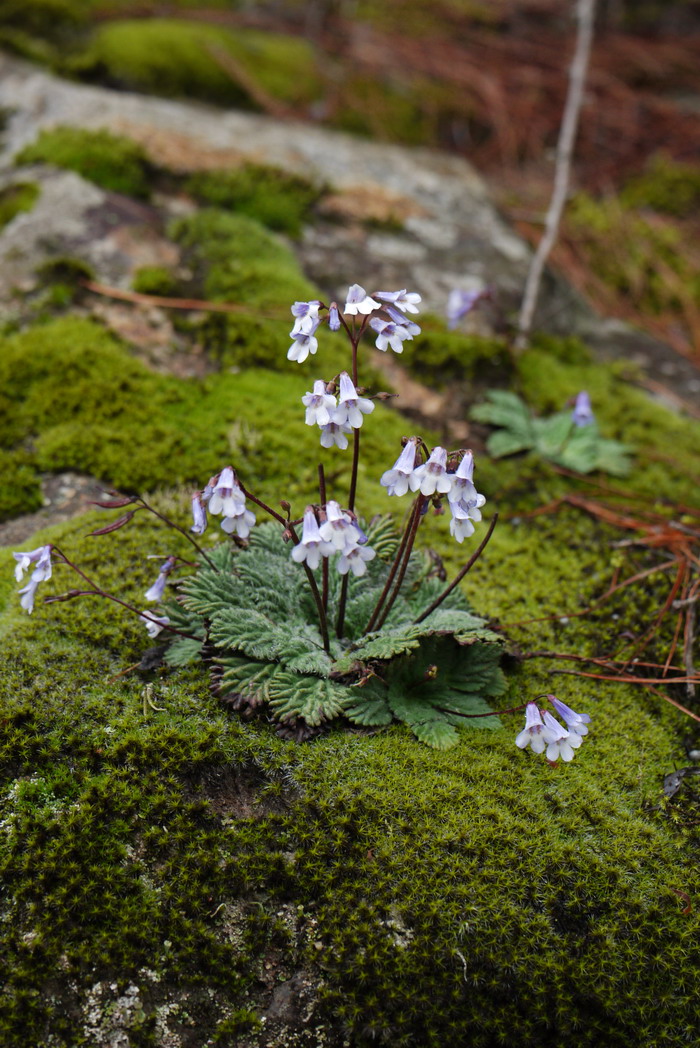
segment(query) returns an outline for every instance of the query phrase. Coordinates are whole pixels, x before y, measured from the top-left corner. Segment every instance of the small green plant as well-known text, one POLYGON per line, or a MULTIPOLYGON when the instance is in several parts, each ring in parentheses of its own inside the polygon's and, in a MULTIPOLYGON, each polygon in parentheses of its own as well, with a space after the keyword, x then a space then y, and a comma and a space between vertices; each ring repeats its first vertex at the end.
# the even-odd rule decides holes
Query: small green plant
POLYGON ((578 473, 585 474, 599 470, 618 476, 625 476, 630 470, 629 449, 622 443, 601 437, 586 392, 579 393, 573 411, 559 412, 547 418, 537 418, 520 397, 511 391, 492 390, 487 393, 487 401, 472 409, 472 417, 477 421, 500 427, 488 437, 487 450, 491 456, 498 458, 525 451, 533 451, 542 458, 578 473))

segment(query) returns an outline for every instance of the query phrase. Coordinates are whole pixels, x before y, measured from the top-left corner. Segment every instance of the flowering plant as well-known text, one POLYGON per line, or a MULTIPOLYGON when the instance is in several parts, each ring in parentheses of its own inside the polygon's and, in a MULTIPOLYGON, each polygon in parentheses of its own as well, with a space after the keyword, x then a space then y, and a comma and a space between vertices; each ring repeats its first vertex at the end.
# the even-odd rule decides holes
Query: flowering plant
POLYGON ((48 546, 29 553, 16 553, 18 574, 35 564, 29 585, 22 590, 22 605, 31 613, 36 587, 51 576, 51 556, 77 571, 85 587, 47 598, 48 602, 98 594, 140 615, 150 636, 167 640, 162 657, 173 667, 201 659, 213 668, 214 688, 223 700, 246 715, 264 705, 285 734, 303 738, 323 723, 339 717, 366 727, 384 726, 395 719, 406 723, 420 740, 442 749, 456 744, 458 724, 488 724, 490 709, 487 701, 503 692, 502 641, 470 607, 457 586, 491 537, 496 515, 479 547, 449 586, 439 561, 415 550, 415 540, 431 506, 438 514, 449 508, 451 534, 459 544, 473 535, 485 500, 474 485, 472 451, 428 446, 419 435, 406 436, 397 458, 376 481, 392 497, 414 496, 400 533, 388 516, 360 516, 356 504, 361 429, 386 395, 365 390, 359 383, 359 348, 364 335, 373 334, 377 350, 399 352, 421 329, 408 315, 416 315, 421 296, 403 290, 368 293, 356 283, 349 289, 344 308, 316 300, 294 303, 289 359, 302 363, 319 351, 317 333, 323 323, 346 334, 350 352, 348 369, 328 379, 317 378, 302 399, 305 424, 318 428, 321 447, 352 448, 352 466, 348 493, 328 493, 323 463, 318 466, 318 499, 295 517, 289 502, 281 499, 279 511, 258 498, 228 464, 192 497, 193 522, 188 532, 159 513, 142 496, 113 493, 97 505, 127 511, 92 535, 108 534, 130 523, 137 511, 149 511, 187 537, 198 553, 194 571, 172 583, 185 561, 169 556, 144 595, 159 611, 142 610, 104 591, 60 550, 48 546), (218 517, 226 541, 205 550, 199 541, 213 517, 218 517), (260 510, 270 519, 258 524, 260 510))

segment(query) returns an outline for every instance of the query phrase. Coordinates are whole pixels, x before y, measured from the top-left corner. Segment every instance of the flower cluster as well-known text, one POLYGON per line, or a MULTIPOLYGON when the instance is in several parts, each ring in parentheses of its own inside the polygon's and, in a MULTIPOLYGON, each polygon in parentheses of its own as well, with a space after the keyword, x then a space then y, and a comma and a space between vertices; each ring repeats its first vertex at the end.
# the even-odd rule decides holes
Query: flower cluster
POLYGON ((312 392, 307 392, 301 399, 306 408, 305 420, 307 425, 318 425, 321 431, 321 445, 326 448, 337 446, 344 451, 348 445, 347 435, 353 430, 361 428, 364 415, 373 413, 375 406, 372 401, 359 395, 355 386, 347 372, 342 372, 339 377, 338 398, 328 388, 336 388, 334 383, 327 384, 322 380, 315 380, 312 392))
POLYGON ((524 729, 517 736, 515 742, 519 748, 524 749, 529 745, 534 753, 539 754, 546 751, 547 760, 553 763, 560 757, 566 763, 574 758, 574 750, 578 749, 589 729, 590 715, 577 713, 552 694, 545 696, 567 725, 566 730, 549 711, 541 711, 535 702, 528 703, 526 709, 526 720, 524 729))
POLYGON ((241 539, 247 539, 256 520, 255 514, 246 508, 246 497, 238 482, 235 472, 229 465, 212 478, 204 489, 193 494, 192 499, 193 524, 190 531, 200 536, 207 527, 207 510, 214 515, 220 515, 224 518, 221 523, 222 530, 229 534, 235 534, 241 539))
POLYGON ((322 507, 307 506, 303 519, 302 539, 292 549, 292 559, 298 563, 304 563, 314 571, 324 559, 336 553, 340 554, 336 569, 342 575, 347 575, 350 570, 358 578, 366 573, 366 564, 376 556, 375 550, 367 545, 367 539, 353 514, 342 509, 337 501, 331 500, 322 507))
POLYGON ((439 498, 446 495, 451 513, 450 531, 459 543, 474 533, 473 521, 481 521, 481 508, 485 502, 485 497, 477 492, 473 482, 474 459, 471 451, 464 452, 455 470, 449 462, 447 450, 439 446, 434 448, 425 463, 416 464, 419 443, 416 437, 407 441, 401 454, 392 468, 381 475, 380 484, 385 487, 389 495, 404 495, 409 489, 426 497, 439 498))
MULTIPOLYGON (((375 347, 384 353, 389 348, 398 353, 403 352, 403 343, 410 340, 421 331, 420 327, 405 314, 417 314, 421 296, 405 289, 394 291, 379 291, 369 294, 358 284, 353 284, 348 290, 345 305, 341 312, 347 317, 360 318, 362 329, 367 323, 376 335, 375 347)), ((300 363, 318 351, 316 332, 322 322, 327 321, 330 330, 337 331, 343 323, 347 328, 347 322, 341 318, 338 305, 334 301, 328 308, 317 299, 306 302, 295 302, 290 309, 295 320, 290 335, 293 340, 287 354, 287 359, 300 363)))
POLYGON ((14 552, 13 556, 17 562, 15 569, 15 577, 18 582, 23 581, 24 572, 28 570, 31 564, 35 565, 27 585, 18 591, 21 596, 21 607, 29 613, 33 611, 36 590, 40 582, 50 579, 52 575, 51 553, 52 545, 46 545, 29 552, 14 552))

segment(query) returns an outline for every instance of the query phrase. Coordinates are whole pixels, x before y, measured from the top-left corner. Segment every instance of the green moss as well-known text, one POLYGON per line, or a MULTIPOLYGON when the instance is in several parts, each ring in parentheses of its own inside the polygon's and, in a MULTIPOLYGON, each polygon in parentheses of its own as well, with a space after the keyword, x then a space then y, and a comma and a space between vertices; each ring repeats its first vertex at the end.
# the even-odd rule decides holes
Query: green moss
POLYGON ((278 168, 265 165, 246 164, 236 169, 201 173, 192 177, 187 184, 187 189, 202 203, 247 215, 256 219, 269 228, 297 236, 301 233, 302 225, 313 205, 321 197, 322 190, 301 177, 291 175, 278 168))
POLYGON ((418 379, 431 385, 445 386, 460 381, 472 382, 477 378, 480 385, 502 382, 511 371, 511 363, 506 343, 500 339, 446 331, 443 323, 435 317, 428 316, 421 319, 422 334, 413 340, 405 342, 401 362, 418 379))
POLYGON ((124 87, 177 97, 197 98, 225 105, 253 105, 249 92, 222 69, 212 53, 219 49, 239 63, 246 76, 275 98, 296 105, 307 105, 319 94, 319 82, 314 70, 314 56, 310 45, 302 39, 243 29, 234 32, 211 25, 170 19, 154 19, 113 21, 98 28, 85 52, 70 63, 70 68, 77 74, 103 80, 124 87))
POLYGON ((649 163, 647 170, 628 181, 620 195, 621 202, 627 208, 645 208, 678 217, 692 216, 697 213, 697 208, 700 203, 700 169, 698 165, 680 163, 663 154, 656 154, 649 163))
POLYGON ((128 138, 105 131, 96 131, 66 126, 42 130, 34 143, 23 148, 14 160, 19 164, 48 163, 72 170, 103 188, 141 198, 147 198, 149 194, 147 172, 148 166, 146 156, 141 147, 128 138))
POLYGON ((21 448, 13 451, 0 450, 0 522, 10 519, 24 513, 33 512, 41 507, 42 501, 39 478, 30 452, 21 448))
POLYGON ((177 277, 171 270, 163 266, 144 266, 136 270, 132 282, 133 290, 140 293, 168 297, 177 296, 180 290, 180 285, 177 277))
POLYGON ((20 182, 9 185, 0 191, 0 230, 19 214, 30 211, 36 202, 40 194, 40 187, 35 183, 20 182))

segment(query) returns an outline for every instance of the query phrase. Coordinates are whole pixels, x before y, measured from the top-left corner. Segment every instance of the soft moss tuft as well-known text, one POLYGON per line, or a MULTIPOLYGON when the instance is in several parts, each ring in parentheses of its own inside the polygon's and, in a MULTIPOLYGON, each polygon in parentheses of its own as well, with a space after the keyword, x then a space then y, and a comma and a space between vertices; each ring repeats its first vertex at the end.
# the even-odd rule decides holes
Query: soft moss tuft
POLYGON ((621 191, 620 197, 624 207, 648 209, 681 218, 696 216, 700 199, 700 165, 678 162, 662 153, 654 155, 644 172, 630 179, 621 191))
POLYGON ((37 140, 20 151, 15 158, 17 164, 48 163, 74 171, 105 189, 144 199, 149 196, 148 165, 146 155, 142 148, 130 139, 105 130, 97 131, 66 126, 42 130, 37 140))
POLYGON ((4 228, 11 220, 21 213, 31 211, 40 194, 40 188, 36 183, 26 182, 16 182, 0 190, 0 229, 4 228))
POLYGON ((133 290, 139 293, 169 297, 178 296, 180 289, 180 282, 172 270, 164 266, 145 266, 137 269, 133 276, 132 283, 133 290))

